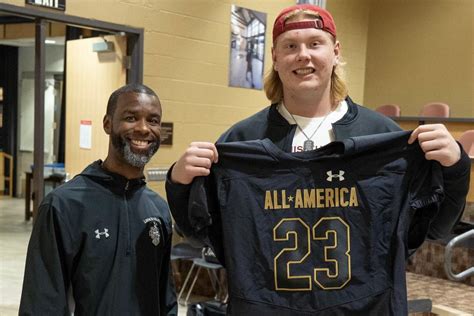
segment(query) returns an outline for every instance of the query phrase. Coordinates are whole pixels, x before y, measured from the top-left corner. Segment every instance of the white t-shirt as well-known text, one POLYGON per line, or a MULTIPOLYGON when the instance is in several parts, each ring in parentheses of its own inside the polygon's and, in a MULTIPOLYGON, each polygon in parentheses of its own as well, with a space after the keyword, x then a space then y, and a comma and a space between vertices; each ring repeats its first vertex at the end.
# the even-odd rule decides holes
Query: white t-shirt
POLYGON ((331 142, 335 139, 332 127, 332 123, 336 122, 342 118, 348 110, 348 106, 345 100, 342 100, 338 105, 327 117, 317 117, 311 118, 295 115, 292 116, 281 101, 277 108, 279 112, 290 124, 294 124, 297 122, 300 128, 298 128, 297 126, 292 145, 292 152, 299 152, 303 151, 303 144, 307 139, 305 135, 301 132, 300 127, 304 132, 314 143, 315 149, 325 145, 331 142), (316 131, 316 134, 312 134, 316 131), (320 125, 322 121, 322 125, 320 125))

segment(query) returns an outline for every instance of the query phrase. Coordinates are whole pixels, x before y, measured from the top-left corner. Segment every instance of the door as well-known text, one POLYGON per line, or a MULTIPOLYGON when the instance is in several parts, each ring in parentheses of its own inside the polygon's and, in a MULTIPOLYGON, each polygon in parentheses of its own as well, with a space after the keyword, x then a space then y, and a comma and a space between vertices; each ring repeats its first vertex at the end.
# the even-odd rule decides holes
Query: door
POLYGON ((126 57, 126 36, 107 36, 67 41, 66 84, 66 119, 65 168, 70 177, 80 173, 88 164, 98 159, 105 159, 108 148, 108 137, 103 130, 102 121, 105 114, 108 98, 112 92, 126 83, 126 69, 124 61, 126 57), (103 43, 104 41, 113 43, 114 50, 109 52, 93 52, 93 43, 103 43))
POLYGON ((17 163, 18 159, 17 152, 17 134, 18 96, 18 47, 0 45, 0 155, 4 156, 0 160, 0 195, 4 194, 15 196, 17 191, 16 188, 17 181, 15 176, 17 168, 17 163))

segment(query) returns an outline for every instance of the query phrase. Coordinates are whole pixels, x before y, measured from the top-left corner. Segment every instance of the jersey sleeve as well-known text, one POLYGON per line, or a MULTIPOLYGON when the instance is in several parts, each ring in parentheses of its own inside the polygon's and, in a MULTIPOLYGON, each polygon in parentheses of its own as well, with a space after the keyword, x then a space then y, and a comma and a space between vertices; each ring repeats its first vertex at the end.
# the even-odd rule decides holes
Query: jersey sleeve
POLYGON ((209 179, 205 177, 196 177, 193 182, 191 187, 190 194, 189 205, 188 207, 189 213, 188 213, 190 225, 192 226, 195 233, 201 232, 206 228, 212 224, 212 218, 211 214, 216 212, 212 198, 212 187, 210 186, 209 179))
POLYGON ((192 228, 188 218, 188 210, 189 194, 191 185, 185 185, 172 182, 170 175, 171 171, 174 166, 172 166, 168 172, 167 177, 165 184, 167 200, 171 213, 177 227, 177 231, 181 232, 183 234, 187 237, 191 236, 193 232, 193 228, 192 228))
POLYGON ((454 166, 442 168, 443 174, 445 197, 438 213, 432 222, 427 236, 432 239, 437 239, 444 238, 451 233, 453 227, 457 224, 461 217, 466 203, 466 199, 469 189, 471 163, 468 155, 462 149, 461 154, 461 159, 454 166))
POLYGON ((222 232, 222 222, 218 199, 216 183, 214 176, 214 170, 211 168, 211 174, 206 177, 198 177, 193 180, 192 186, 190 192, 188 211, 189 222, 194 231, 193 234, 195 238, 201 241, 206 245, 211 246, 219 261, 224 266, 224 262, 222 232))
POLYGON ((411 168, 407 169, 410 176, 409 188, 408 192, 409 196, 410 214, 410 223, 408 235, 408 249, 413 250, 419 247, 423 242, 427 236, 432 222, 438 213, 445 196, 442 168, 438 162, 425 160, 422 152, 416 153, 418 159, 414 159, 411 163, 411 168))
POLYGON ((169 172, 167 177, 166 186, 166 190, 169 207, 174 220, 178 228, 191 243, 195 246, 211 246, 220 262, 224 265, 222 238, 221 217, 217 205, 218 205, 214 182, 212 175, 205 177, 195 177, 191 185, 184 185, 172 183, 169 172))

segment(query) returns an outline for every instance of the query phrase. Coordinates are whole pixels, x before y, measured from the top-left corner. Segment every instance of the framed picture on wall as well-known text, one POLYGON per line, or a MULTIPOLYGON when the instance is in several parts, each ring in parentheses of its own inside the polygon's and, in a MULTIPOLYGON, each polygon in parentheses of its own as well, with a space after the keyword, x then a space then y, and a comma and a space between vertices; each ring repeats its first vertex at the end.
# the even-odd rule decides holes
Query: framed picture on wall
POLYGON ((297 0, 297 4, 310 4, 318 6, 322 8, 326 8, 326 0, 297 0))
POLYGON ((266 13, 256 11, 232 5, 231 8, 231 23, 230 46, 229 79, 229 86, 262 90, 263 86, 263 77, 265 46, 266 13))

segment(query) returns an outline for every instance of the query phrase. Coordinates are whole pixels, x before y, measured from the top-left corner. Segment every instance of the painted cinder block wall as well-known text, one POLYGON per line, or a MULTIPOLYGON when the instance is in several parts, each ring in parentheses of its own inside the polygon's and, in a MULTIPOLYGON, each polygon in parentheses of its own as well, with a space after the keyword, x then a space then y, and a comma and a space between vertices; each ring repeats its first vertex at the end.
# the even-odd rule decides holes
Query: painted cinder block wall
MULTIPOLYGON (((174 123, 173 146, 167 147, 163 146, 148 167, 169 167, 193 140, 215 141, 219 135, 234 123, 256 112, 269 104, 263 91, 228 87, 228 75, 230 28, 230 12, 232 4, 267 13, 267 40, 271 38, 271 28, 273 20, 281 9, 296 2, 288 0, 100 0, 67 1, 67 14, 145 28, 144 83, 155 89, 161 98, 165 121, 174 123)), ((405 115, 416 115, 420 103, 425 99, 443 96, 443 89, 459 116, 474 116, 472 81, 474 49, 472 44, 473 24, 473 5, 471 0, 360 0, 356 1, 338 0, 327 0, 327 8, 332 12, 337 24, 351 97, 357 102, 373 108, 384 102, 399 102, 405 115), (445 28, 433 25, 440 17, 442 9, 456 17, 459 25, 447 18, 442 21, 450 26, 445 28), (427 34, 432 27, 439 33, 423 41, 416 39, 427 34), (415 27, 425 20, 432 23, 421 27, 415 27), (443 85, 438 85, 440 73, 445 79, 443 85), (440 8, 422 11, 422 6, 440 8), (408 19, 411 24, 396 24, 408 19), (432 45, 433 49, 426 50, 426 45, 432 45), (422 79, 413 82, 415 75, 422 79), (448 46, 454 43, 462 48, 448 46), (416 53, 425 50, 427 55, 416 53), (446 55, 451 49, 454 53, 446 55), (457 32, 450 32, 453 27, 457 32)), ((271 43, 267 41, 265 49, 265 72, 271 67, 271 43)), ((163 183, 152 182, 150 186, 164 195, 163 183)), ((23 0, 8 0, 3 2, 25 7, 23 0)))
POLYGON ((417 116, 423 104, 433 101, 440 101, 451 105, 451 117, 465 117, 474 118, 474 1, 470 0, 386 0, 382 1, 372 0, 370 10, 364 97, 366 104, 374 106, 386 103, 395 103, 400 105, 404 116, 417 116))
MULTIPOLYGON (((280 10, 295 2, 286 0, 246 1, 203 0, 143 1, 105 1, 92 0, 88 1, 68 1, 66 13, 72 15, 145 28, 144 83, 156 90, 161 99, 164 115, 163 120, 174 124, 173 146, 161 148, 148 167, 169 167, 185 149, 191 141, 197 140, 208 141, 215 141, 219 135, 237 121, 244 118, 269 105, 263 91, 228 87, 228 74, 230 31, 230 12, 232 4, 267 13, 267 38, 271 39, 271 27, 274 19, 280 10)), ((363 99, 363 86, 366 38, 368 1, 360 1, 365 5, 347 8, 346 13, 341 1, 334 0, 328 8, 341 16, 341 22, 337 21, 341 34, 346 33, 343 29, 354 30, 341 36, 341 41, 357 36, 359 40, 352 40, 352 48, 344 45, 345 56, 347 62, 347 78, 354 83, 351 94, 361 103, 363 99), (356 19, 347 19, 343 17, 353 14, 361 15, 356 19)), ((271 67, 271 43, 267 41, 265 52, 265 72, 271 67)), ((164 195, 163 183, 150 182, 151 187, 164 195)), ((23 1, 9 1, 9 3, 24 7, 23 1)))

